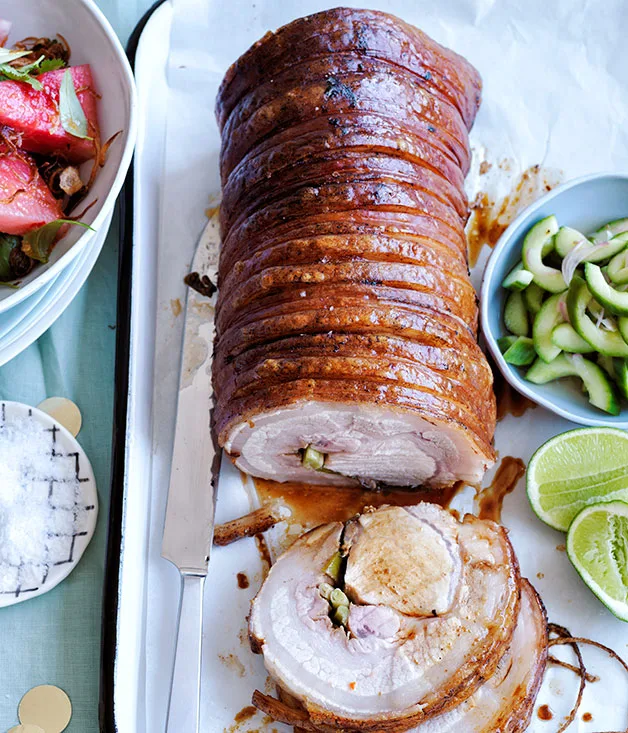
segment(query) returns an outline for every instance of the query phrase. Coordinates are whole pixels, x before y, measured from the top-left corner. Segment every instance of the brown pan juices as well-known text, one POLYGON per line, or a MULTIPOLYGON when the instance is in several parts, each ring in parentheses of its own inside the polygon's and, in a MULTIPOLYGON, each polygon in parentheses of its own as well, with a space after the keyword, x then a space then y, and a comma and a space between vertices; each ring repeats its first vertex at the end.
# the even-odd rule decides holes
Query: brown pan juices
POLYGON ((526 466, 521 459, 506 455, 502 460, 489 486, 481 490, 478 497, 478 516, 483 519, 488 519, 500 523, 503 502, 506 496, 514 490, 517 484, 526 472, 526 466))
POLYGON ((520 393, 511 386, 504 377, 490 356, 486 356, 493 372, 493 387, 496 399, 497 421, 499 422, 507 416, 520 417, 529 409, 534 409, 538 405, 520 393))
POLYGON ((292 511, 289 522, 306 526, 313 526, 335 521, 345 522, 352 517, 363 512, 366 507, 379 507, 385 505, 405 506, 414 505, 425 501, 435 503, 447 508, 459 491, 466 485, 462 482, 457 482, 444 490, 402 490, 386 489, 379 491, 348 487, 337 488, 333 487, 317 486, 296 482, 280 483, 255 477, 254 484, 259 498, 262 504, 280 501, 292 511))
POLYGON ((547 704, 539 706, 537 713, 538 718, 544 721, 548 721, 553 719, 553 714, 551 710, 547 704))
MULTIPOLYGON (((521 211, 560 183, 560 176, 556 171, 544 168, 538 164, 528 168, 514 181, 511 191, 501 199, 495 200, 487 191, 479 191, 470 206, 472 212, 466 227, 470 267, 474 267, 484 246, 493 249, 503 233, 521 211)), ((503 160, 500 167, 504 168, 508 167, 503 160)))
MULTIPOLYGON (((310 527, 333 521, 345 521, 371 507, 375 508, 386 505, 409 506, 425 502, 434 503, 447 509, 458 493, 469 484, 458 482, 447 488, 438 490, 422 489, 395 489, 387 488, 377 491, 348 487, 328 487, 296 482, 281 483, 259 478, 253 478, 256 491, 262 505, 280 502, 291 510, 289 522, 310 527)), ((504 498, 513 491, 526 469, 524 462, 519 458, 504 456, 490 485, 478 492, 478 518, 500 522, 504 498)))

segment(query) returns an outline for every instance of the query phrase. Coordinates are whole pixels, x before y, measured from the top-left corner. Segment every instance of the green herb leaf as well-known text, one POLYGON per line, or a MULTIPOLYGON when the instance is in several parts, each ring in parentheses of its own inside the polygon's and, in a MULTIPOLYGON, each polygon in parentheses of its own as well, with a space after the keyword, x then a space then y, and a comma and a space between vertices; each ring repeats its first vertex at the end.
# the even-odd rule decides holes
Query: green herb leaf
POLYGON ((0 64, 5 64, 28 55, 32 52, 28 51, 18 51, 0 47, 0 64))
POLYGON ((41 55, 37 60, 29 64, 27 64, 15 69, 17 71, 22 73, 26 73, 32 75, 36 75, 40 73, 40 68, 42 63, 45 59, 45 56, 41 55))
POLYGON ((59 58, 55 59, 44 59, 39 66, 39 74, 43 73, 53 71, 64 68, 66 66, 66 62, 62 59, 59 58))
MULTIPOLYGON (((8 62, 0 63, 0 82, 1 78, 24 82, 28 84, 36 90, 40 92, 43 88, 42 84, 36 77, 45 72, 56 70, 62 68, 67 64, 61 59, 47 59, 42 55, 36 61, 18 68, 11 66, 8 62)), ((19 52, 13 59, 21 57, 28 54, 30 52, 19 52)), ((0 54, 0 62, 2 59, 2 54, 0 54)), ((0 48, 0 51, 4 50, 0 48)))
POLYGON ((88 126, 86 117, 76 93, 72 75, 70 70, 66 70, 60 86, 59 101, 60 118, 62 126, 66 132, 76 137, 84 139, 91 139, 88 135, 88 126))
POLYGON ((74 225, 78 225, 93 231, 92 227, 84 223, 68 219, 58 219, 27 233, 22 237, 22 249, 29 257, 43 263, 47 262, 54 243, 60 229, 65 224, 74 225))
POLYGON ((20 246, 20 237, 11 235, 0 233, 0 281, 6 282, 11 280, 15 277, 10 264, 10 255, 13 249, 20 246))
POLYGON ((0 64, 0 77, 4 77, 5 81, 7 79, 15 81, 24 82, 28 84, 37 91, 40 91, 44 88, 40 81, 25 70, 33 66, 32 64, 19 69, 13 67, 6 63, 4 64, 0 64))

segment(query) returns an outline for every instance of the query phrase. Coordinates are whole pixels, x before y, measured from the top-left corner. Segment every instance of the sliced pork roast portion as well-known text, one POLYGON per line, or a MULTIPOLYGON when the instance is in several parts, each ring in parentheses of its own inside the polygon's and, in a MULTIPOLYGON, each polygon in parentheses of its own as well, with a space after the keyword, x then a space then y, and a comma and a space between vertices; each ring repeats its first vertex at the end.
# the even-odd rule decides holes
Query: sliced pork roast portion
POLYGON ((490 368, 477 344, 477 302, 468 274, 464 228, 468 210, 463 184, 470 160, 468 133, 480 101, 481 78, 468 62, 395 17, 374 11, 339 8, 299 19, 258 42, 229 69, 218 95, 216 113, 222 133, 221 170, 224 195, 221 211, 222 242, 216 319, 214 427, 220 444, 244 472, 268 479, 314 483, 445 487, 458 479, 476 483, 494 459, 495 406, 490 368))
POLYGON ((537 690, 528 680, 526 664, 533 664, 532 676, 541 664, 533 651, 544 646, 535 595, 530 594, 520 612, 521 583, 517 563, 504 528, 468 515, 462 523, 437 505, 424 503, 409 507, 386 506, 347 522, 326 524, 306 534, 276 561, 253 603, 248 626, 253 650, 263 654, 266 668, 280 689, 283 703, 256 692, 254 702, 274 718, 307 730, 404 731, 432 720, 479 694, 496 715, 497 698, 511 688, 528 698, 537 690), (516 670, 502 660, 513 640, 517 619, 522 628, 516 642, 516 670), (479 693, 481 684, 498 673, 504 684, 479 693))
POLYGON ((546 664, 548 644, 547 621, 543 605, 529 582, 523 578, 520 608, 516 626, 510 646, 500 661, 496 672, 473 695, 460 705, 445 713, 433 717, 413 729, 409 733, 521 733, 527 729, 530 722, 536 698, 542 682, 546 664))

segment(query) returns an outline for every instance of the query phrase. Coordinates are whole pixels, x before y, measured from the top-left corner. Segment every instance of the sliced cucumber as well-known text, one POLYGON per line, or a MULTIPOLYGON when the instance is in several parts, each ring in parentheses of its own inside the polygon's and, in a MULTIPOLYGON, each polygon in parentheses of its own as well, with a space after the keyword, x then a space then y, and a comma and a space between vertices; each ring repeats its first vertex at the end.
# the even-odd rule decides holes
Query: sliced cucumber
POLYGON ((520 337, 513 335, 507 335, 497 339, 497 344, 499 349, 502 354, 506 352, 520 337))
POLYGON ((504 312, 504 323, 506 327, 510 332, 519 336, 527 336, 529 330, 528 315, 521 292, 513 291, 509 295, 506 301, 504 312))
POLYGON ((614 284, 621 285, 628 283, 628 250, 624 249, 610 260, 607 270, 608 277, 614 284))
POLYGON ((588 394, 590 403, 602 410, 612 415, 618 415, 620 412, 620 406, 619 399, 613 384, 604 371, 596 364, 588 359, 582 358, 566 357, 575 364, 577 374, 583 381, 584 387, 588 394))
POLYGON ((619 390, 624 397, 628 398, 628 361, 624 359, 620 360, 617 360, 614 365, 614 372, 615 380, 619 389, 619 390))
MULTIPOLYGON (((570 322, 578 334, 587 341, 599 352, 609 356, 628 357, 628 344, 618 332, 604 331, 597 327, 587 314, 586 310, 592 296, 584 280, 578 276, 573 276, 567 296, 567 306, 570 322)), ((628 321, 625 325, 628 334, 628 321)))
POLYGON ((586 263, 585 268, 585 277, 587 285, 596 300, 609 311, 617 315, 628 315, 628 292, 621 292, 612 287, 605 279, 599 266, 592 263, 586 263))
POLYGON ((614 361, 612 357, 597 353, 597 364, 613 379, 615 379, 615 372, 614 361))
POLYGON ((602 410, 613 415, 619 414, 620 408, 618 398, 612 383, 603 370, 593 362, 583 357, 577 357, 561 354, 549 364, 538 359, 527 372, 526 379, 536 384, 543 384, 566 376, 576 376, 582 379, 584 388, 588 394, 590 403, 602 410))
POLYGON ((618 318, 617 323, 619 331, 624 341, 628 343, 628 317, 623 317, 618 318))
POLYGON ((534 320, 533 327, 533 339, 536 352, 541 359, 546 362, 551 362, 557 357, 561 350, 552 341, 552 332, 559 324, 565 321, 561 308, 561 303, 565 303, 565 293, 553 295, 544 303, 534 320))
POLYGON ((561 378, 576 375, 574 367, 564 354, 559 354, 555 359, 548 363, 539 358, 533 364, 527 372, 525 376, 528 381, 537 384, 543 384, 561 378))
POLYGON ((628 244, 628 232, 624 232, 613 237, 602 245, 598 246, 585 258, 584 262, 590 262, 599 263, 607 261, 617 254, 625 250, 628 244))
POLYGON ((611 238, 621 233, 628 232, 628 218, 621 218, 607 223, 591 234, 590 237, 593 241, 603 241, 609 238, 611 238))
POLYGON ((536 315, 540 310, 542 306, 544 296, 546 292, 535 283, 533 281, 523 292, 525 304, 528 310, 532 315, 536 315))
POLYGON ((531 228, 525 237, 522 250, 522 257, 525 268, 533 273, 534 282, 546 291, 557 293, 564 291, 567 287, 561 271, 543 264, 543 257, 550 253, 554 247, 553 237, 558 230, 558 224, 555 216, 550 216, 540 221, 531 228))
POLYGON ((562 226, 558 231, 554 237, 554 250, 563 258, 582 241, 588 241, 585 235, 577 230, 562 226))
POLYGON ((531 364, 536 359, 536 353, 533 340, 524 336, 519 336, 516 340, 504 353, 504 358, 507 363, 517 366, 523 366, 531 364))
POLYGON ((502 287, 511 290, 519 291, 523 290, 532 282, 533 278, 532 273, 525 269, 522 262, 519 262, 507 276, 502 283, 502 287))
POLYGON ((551 334, 551 340, 553 344, 561 350, 570 353, 589 353, 595 350, 590 344, 581 337, 569 323, 562 323, 555 327, 551 334))
POLYGON ((577 246, 582 243, 586 243, 588 252, 582 260, 584 262, 602 262, 606 261, 618 253, 625 249, 628 244, 628 233, 623 233, 613 236, 609 241, 605 238, 599 239, 592 242, 577 230, 566 227, 561 227, 554 238, 554 246, 555 250, 561 257, 565 257, 577 246), (600 244, 604 242, 602 246, 595 246, 600 244))

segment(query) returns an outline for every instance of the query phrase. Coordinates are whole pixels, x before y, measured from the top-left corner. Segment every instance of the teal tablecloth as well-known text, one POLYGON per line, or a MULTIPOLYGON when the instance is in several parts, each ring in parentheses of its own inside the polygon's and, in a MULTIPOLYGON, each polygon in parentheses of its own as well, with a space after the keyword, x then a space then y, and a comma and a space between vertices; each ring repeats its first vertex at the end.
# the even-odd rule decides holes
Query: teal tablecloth
MULTIPOLYGON (((68 733, 95 733, 98 729, 98 694, 102 595, 110 482, 115 343, 116 303, 119 226, 115 217, 106 244, 87 282, 61 318, 33 345, 0 370, 0 399, 13 400, 35 405, 48 396, 65 396, 78 403, 83 415, 83 426, 79 438, 94 467, 100 498, 100 512, 96 534, 78 567, 64 583, 45 595, 0 611, 0 733, 18 723, 17 706, 23 694, 37 684, 55 684, 66 690, 72 702, 74 712, 68 733)), ((99 4, 125 43, 133 27, 150 4, 150 0, 100 0, 99 4)))

